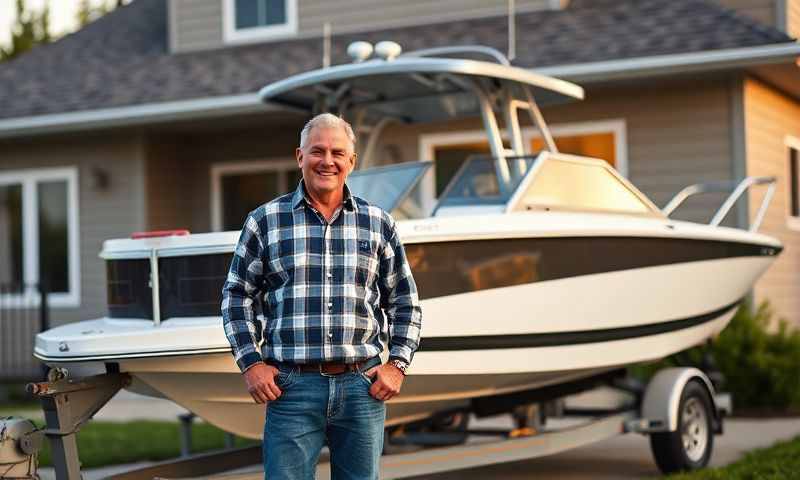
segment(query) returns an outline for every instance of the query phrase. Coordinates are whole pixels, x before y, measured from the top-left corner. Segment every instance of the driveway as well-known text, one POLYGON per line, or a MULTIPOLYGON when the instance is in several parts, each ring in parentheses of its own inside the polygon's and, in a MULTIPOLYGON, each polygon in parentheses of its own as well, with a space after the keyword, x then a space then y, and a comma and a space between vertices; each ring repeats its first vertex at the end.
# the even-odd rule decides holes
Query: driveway
MULTIPOLYGON (((483 480, 547 479, 552 478, 560 480, 645 479, 658 478, 660 474, 652 458, 647 437, 635 434, 617 436, 591 445, 547 457, 438 474, 413 477, 418 480, 483 480)), ((711 461, 711 466, 722 466, 739 459, 745 452, 800 435, 800 418, 776 419, 728 419, 725 423, 725 435, 715 437, 714 454, 711 461)), ((165 420, 176 419, 177 415, 186 411, 169 402, 122 392, 101 410, 95 418, 107 420, 125 420, 151 418, 165 420)), ((135 467, 126 465, 84 471, 84 479, 89 480, 99 479, 135 467)), ((497 417, 471 423, 473 428, 506 428, 511 425, 506 417, 497 417)), ((40 469, 42 480, 54 479, 52 469, 40 469)), ((255 473, 252 478, 264 478, 255 473)))

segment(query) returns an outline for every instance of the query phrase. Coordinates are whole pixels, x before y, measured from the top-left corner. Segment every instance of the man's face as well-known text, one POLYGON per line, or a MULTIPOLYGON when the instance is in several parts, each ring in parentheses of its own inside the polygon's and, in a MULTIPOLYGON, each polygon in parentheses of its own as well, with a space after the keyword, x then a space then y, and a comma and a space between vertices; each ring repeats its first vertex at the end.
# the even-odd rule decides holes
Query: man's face
POLYGON ((353 147, 346 134, 344 128, 315 127, 311 130, 305 147, 296 149, 296 158, 301 169, 306 188, 312 193, 323 194, 343 189, 346 178, 352 170, 355 164, 355 155, 353 147))

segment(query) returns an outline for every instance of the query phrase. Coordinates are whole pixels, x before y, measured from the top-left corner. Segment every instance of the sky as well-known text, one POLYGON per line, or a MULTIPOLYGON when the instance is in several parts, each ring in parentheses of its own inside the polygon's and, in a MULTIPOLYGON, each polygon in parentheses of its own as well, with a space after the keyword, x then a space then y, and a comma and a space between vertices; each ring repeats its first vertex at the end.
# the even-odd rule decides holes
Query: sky
MULTIPOLYGON (((76 27, 76 14, 79 0, 24 0, 28 11, 39 11, 47 1, 50 6, 50 14, 51 34, 56 36, 74 31, 76 27)), ((0 45, 7 45, 10 41, 11 35, 10 30, 15 20, 16 10, 16 0, 0 0, 0 45)), ((94 6, 108 2, 110 4, 110 0, 90 0, 90 4, 94 6)))

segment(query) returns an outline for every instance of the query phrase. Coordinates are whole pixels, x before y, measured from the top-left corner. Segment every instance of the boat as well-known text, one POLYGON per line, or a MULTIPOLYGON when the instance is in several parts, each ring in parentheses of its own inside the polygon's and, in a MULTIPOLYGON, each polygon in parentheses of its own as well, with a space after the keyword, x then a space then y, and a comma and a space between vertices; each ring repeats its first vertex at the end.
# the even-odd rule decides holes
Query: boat
MULTIPOLYGON (((353 173, 347 181, 351 191, 393 213, 417 283, 423 311, 423 336, 400 395, 387 403, 387 425, 399 425, 467 407, 476 401, 506 398, 591 379, 635 363, 656 360, 707 341, 726 326, 754 284, 783 249, 779 241, 757 232, 768 198, 749 231, 720 225, 736 198, 752 185, 772 183, 775 179, 751 178, 740 184, 709 225, 676 220, 669 215, 687 197, 715 187, 692 186, 662 210, 604 160, 560 153, 542 116, 539 106, 583 99, 581 86, 512 66, 498 52, 485 48, 447 48, 401 54, 395 45, 383 43, 374 48, 361 44, 350 48, 357 62, 302 73, 267 86, 260 93, 264 100, 310 115, 329 110, 352 119, 357 129, 370 131, 359 161, 368 166, 353 173), (424 194, 432 170, 430 161, 384 165, 371 158, 383 129, 391 122, 423 123, 473 116, 482 117, 491 154, 468 158, 437 201, 424 194), (546 147, 540 152, 527 152, 522 143, 519 115, 527 115, 541 133, 546 147)), ((132 379, 129 390, 168 398, 230 433, 253 439, 262 437, 264 407, 253 402, 233 360, 220 317, 221 291, 239 232, 200 233, 172 232, 168 235, 106 240, 100 255, 107 264, 108 316, 57 327, 37 335, 34 355, 52 367, 66 367, 76 377, 108 372, 127 372, 132 379)))

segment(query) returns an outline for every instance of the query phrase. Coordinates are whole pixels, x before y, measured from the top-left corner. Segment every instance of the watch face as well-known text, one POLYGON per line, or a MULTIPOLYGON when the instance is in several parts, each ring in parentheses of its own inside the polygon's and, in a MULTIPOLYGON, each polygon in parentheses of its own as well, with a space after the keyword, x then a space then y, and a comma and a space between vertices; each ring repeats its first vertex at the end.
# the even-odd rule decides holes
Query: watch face
POLYGON ((391 363, 400 370, 404 375, 406 372, 406 370, 408 366, 406 363, 400 360, 393 360, 391 363))

